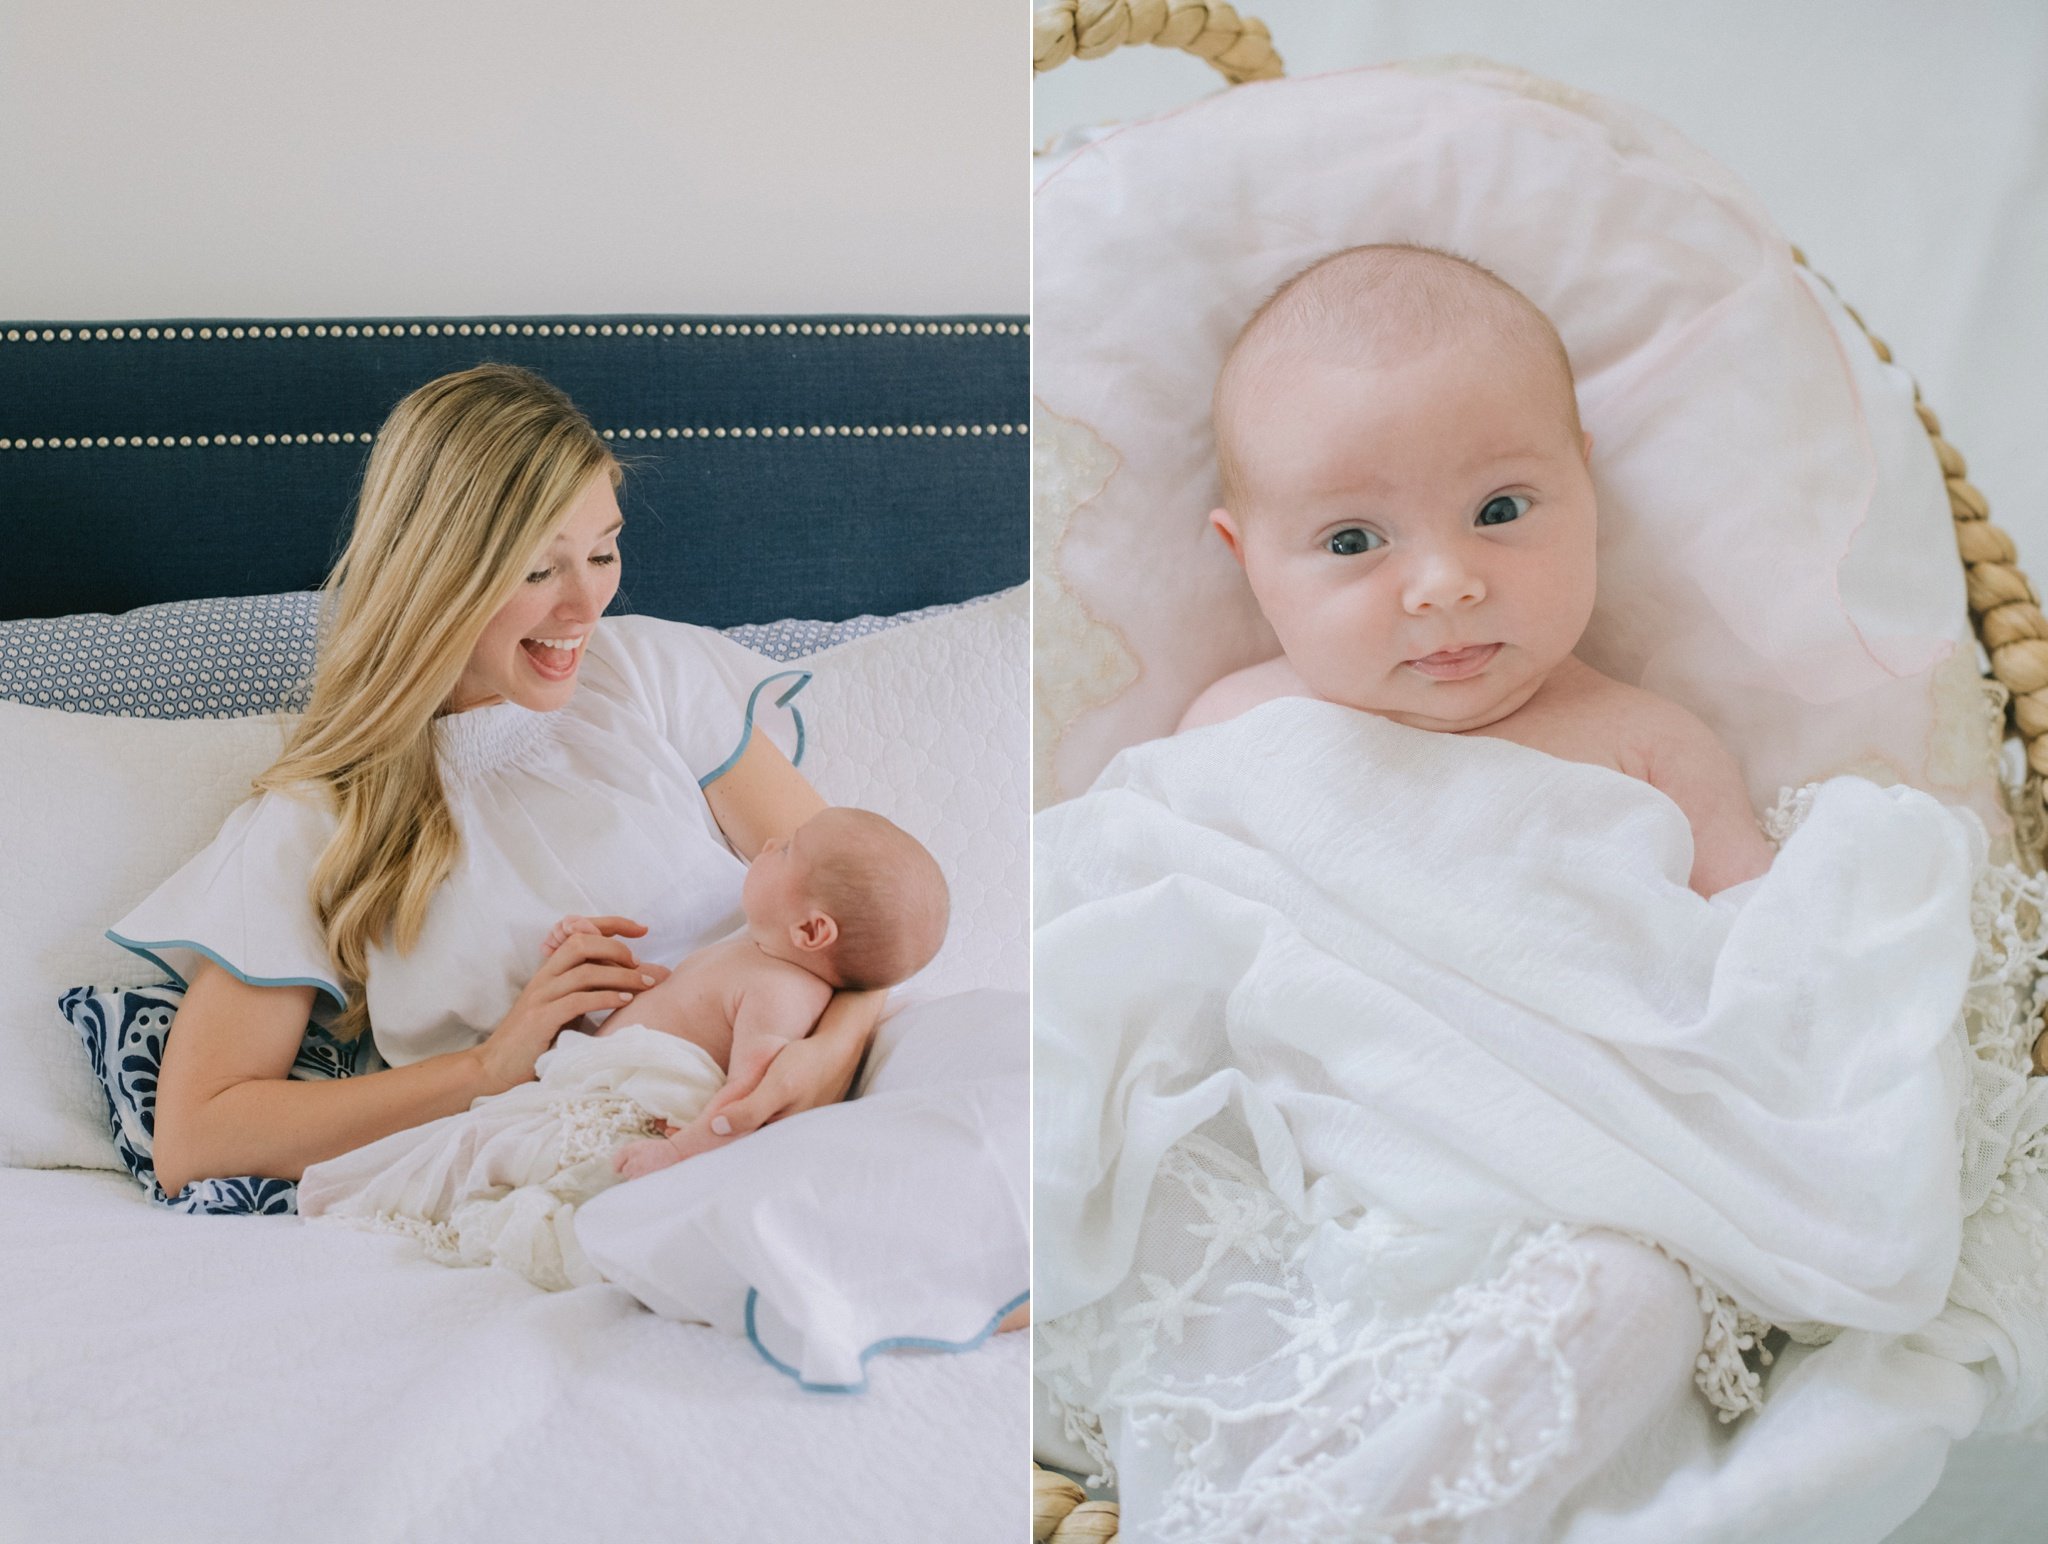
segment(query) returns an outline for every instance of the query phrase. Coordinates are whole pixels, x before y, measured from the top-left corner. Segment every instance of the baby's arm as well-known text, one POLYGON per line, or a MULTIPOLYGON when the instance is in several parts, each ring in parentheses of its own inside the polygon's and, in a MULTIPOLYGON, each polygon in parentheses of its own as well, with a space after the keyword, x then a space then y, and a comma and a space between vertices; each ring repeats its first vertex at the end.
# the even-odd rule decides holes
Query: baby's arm
POLYGON ((727 1071, 728 1081, 752 1086, 785 1045, 809 1035, 832 998, 832 987, 817 976, 793 967, 787 972, 776 972, 772 978, 751 984, 743 993, 733 1024, 732 1050, 727 1071))
POLYGON ((1640 748, 1644 779, 1668 794, 1686 815, 1694 836, 1694 861, 1689 883, 1704 898, 1767 872, 1775 851, 1762 833, 1738 765, 1712 729, 1690 713, 1666 701, 1640 748))
MULTIPOLYGON (((785 1046, 810 1034, 834 995, 828 983, 795 966, 787 966, 743 986, 733 1020, 731 1053, 727 1070, 727 1083, 751 1087, 785 1046)), ((622 1147, 614 1156, 614 1168, 630 1180, 720 1145, 708 1119, 700 1116, 686 1127, 622 1147)))

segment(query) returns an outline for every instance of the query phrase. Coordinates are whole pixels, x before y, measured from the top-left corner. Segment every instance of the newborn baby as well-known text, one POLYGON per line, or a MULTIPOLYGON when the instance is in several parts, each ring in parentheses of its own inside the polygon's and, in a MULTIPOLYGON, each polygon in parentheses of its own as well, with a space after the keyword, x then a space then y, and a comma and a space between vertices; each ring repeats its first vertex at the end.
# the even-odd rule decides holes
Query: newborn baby
MULTIPOLYGON (((810 1032, 836 989, 892 986, 924 966, 944 940, 949 908, 945 879, 926 848, 885 818, 856 808, 827 808, 757 855, 742 884, 743 931, 692 954, 593 1033, 566 1029, 536 1064, 536 1080, 475 1102, 469 1110, 405 1130, 305 1170, 298 1191, 300 1211, 411 1234, 442 1264, 506 1266, 548 1290, 600 1280, 575 1239, 572 1219, 581 1203, 613 1184, 666 1166, 706 1146, 702 1116, 733 1069, 759 1071, 781 1046, 810 1032)), ((572 915, 555 926, 546 950, 593 924, 572 915)))
MULTIPOLYGON (((866 990, 892 987, 924 967, 945 936, 949 906, 947 883, 927 849, 887 819, 859 808, 833 807, 820 812, 785 840, 770 841, 754 859, 742 887, 745 929, 688 956, 662 981, 605 1021, 600 1037, 637 1023, 700 1045, 731 1078, 751 1085, 783 1046, 810 1033, 837 989, 866 990)), ((702 1134, 692 1127, 620 1148, 613 1166, 629 1178, 654 1171, 702 1149, 702 1134)), ((574 933, 598 931, 589 918, 571 915, 556 925, 542 947, 549 954, 574 933)))
POLYGON ((1640 1477, 1706 1393, 1726 1418, 1756 1406, 1758 1382, 1718 1315, 1895 1331, 1926 1322, 1956 1275, 1953 1056, 1972 952, 1970 894, 1983 836, 1926 794, 1840 777, 1820 786, 1781 855, 1762 837, 1734 759, 1697 717, 1573 657, 1595 604, 1596 504, 1570 367, 1556 331, 1528 300, 1480 267, 1441 253, 1397 245, 1341 251, 1290 280, 1244 326, 1215 385, 1213 412, 1223 494, 1211 521, 1243 569, 1283 653, 1209 687, 1180 725, 1207 733, 1125 749, 1086 794, 1039 814, 1034 866, 1034 1063, 1042 1084, 1035 1133, 1035 1290, 1060 1400, 1099 1419, 1130 1528, 1192 1538, 1259 1537, 1266 1520, 1339 1518, 1372 1537, 1551 1538, 1560 1508, 1605 1466, 1640 1477), (1506 1239, 1541 1268, 1498 1264, 1506 1239), (1736 906, 1697 900, 1750 881, 1736 906))
POLYGON ((1568 760, 1601 764, 1660 788, 1687 817, 1694 839, 1690 886, 1704 897, 1764 873, 1772 860, 1734 760, 1707 725, 1676 704, 1603 675, 1573 656, 1594 604, 1597 512, 1567 352, 1547 318, 1519 292, 1476 264, 1426 248, 1375 245, 1338 252, 1294 276, 1242 329, 1214 388, 1213 416, 1224 502, 1210 520, 1240 564, 1284 652, 1214 683, 1186 712, 1182 731, 1225 720, 1281 695, 1318 697, 1425 729, 1505 738, 1568 760))

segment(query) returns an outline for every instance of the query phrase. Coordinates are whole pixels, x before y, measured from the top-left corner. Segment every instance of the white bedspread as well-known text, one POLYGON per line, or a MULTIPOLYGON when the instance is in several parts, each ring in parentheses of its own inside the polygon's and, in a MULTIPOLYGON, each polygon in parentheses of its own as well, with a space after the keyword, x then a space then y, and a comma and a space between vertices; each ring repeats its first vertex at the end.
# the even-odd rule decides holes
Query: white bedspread
MULTIPOLYGON (((1038 1311, 1086 1328, 1048 1337, 1053 1361, 1079 1376, 1090 1335, 1112 1344, 1101 1303, 1145 1324, 1147 1355, 1205 1341, 1184 1323, 1318 1284, 1291 1308, 1306 1324, 1371 1271, 1378 1334, 1415 1326, 1459 1288, 1506 1293, 1533 1255, 1532 1221, 1599 1225, 1657 1241, 1738 1307, 1777 1324, 1819 1323, 1860 1329, 1775 1379, 1768 1446, 1718 1440, 1704 1400, 1672 1411, 1623 1492, 1581 1498, 1577 1538, 1708 1537, 1729 1476, 1772 1477, 1750 1495, 1769 1507, 1802 1475, 1813 1512, 1843 1519, 1842 1538, 1879 1538, 1842 1506, 1842 1485, 1906 1472, 1906 1493, 1871 1497, 1867 1515, 1897 1521, 1932 1485, 1946 1441, 1976 1424, 1988 1389, 1964 1364, 2020 1360, 1995 1328, 1997 1288, 1966 1313, 1950 1304, 1967 1211, 1956 1137, 1965 1099, 1983 1095, 1961 1018, 1978 951, 1970 911, 1983 845, 1974 824, 1922 794, 1843 778, 1822 785, 1767 876, 1707 903, 1686 889, 1691 834, 1677 806, 1646 784, 1499 741, 1428 734, 1324 704, 1293 700, 1119 757, 1088 796, 1039 816, 1036 980, 1038 1311), (1169 1261, 1147 1216, 1170 1193, 1208 1249, 1169 1261), (1246 1256, 1236 1287, 1219 1289, 1218 1259, 1235 1246, 1246 1256), (1259 1263, 1298 1245, 1299 1272, 1259 1263)), ((1313 1382, 1349 1354, 1301 1336, 1298 1378, 1313 1382)), ((1177 1367, 1181 1392, 1224 1367, 1177 1367)))
POLYGON ((865 1394, 838 1398, 805 1392, 728 1334, 658 1319, 610 1285, 544 1294, 506 1271, 453 1271, 425 1261, 412 1241, 284 1218, 192 1217, 152 1209, 125 1175, 0 1169, 0 1540, 296 1540, 353 1544, 510 1543, 600 1538, 1012 1540, 1027 1509, 1024 1335, 1000 1335, 970 1353, 877 1357, 865 1394))

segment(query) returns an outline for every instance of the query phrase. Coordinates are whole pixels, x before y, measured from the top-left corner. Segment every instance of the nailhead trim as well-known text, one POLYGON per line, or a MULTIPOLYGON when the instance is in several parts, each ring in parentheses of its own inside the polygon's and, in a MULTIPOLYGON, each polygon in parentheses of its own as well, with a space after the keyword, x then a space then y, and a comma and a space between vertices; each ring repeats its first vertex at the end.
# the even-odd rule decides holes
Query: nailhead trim
POLYGON ((605 336, 755 336, 802 335, 1029 336, 1029 323, 954 322, 820 323, 618 323, 367 323, 246 326, 154 327, 8 328, 0 337, 6 343, 121 341, 220 341, 285 337, 352 338, 370 336, 605 336))
MULTIPOLYGON (((1028 435, 1027 424, 981 424, 694 426, 600 430, 607 440, 877 437, 983 437, 1028 435)), ((178 436, 164 435, 0 438, 0 450, 60 450, 106 448, 191 448, 325 444, 370 444, 375 438, 374 432, 317 432, 178 436)))

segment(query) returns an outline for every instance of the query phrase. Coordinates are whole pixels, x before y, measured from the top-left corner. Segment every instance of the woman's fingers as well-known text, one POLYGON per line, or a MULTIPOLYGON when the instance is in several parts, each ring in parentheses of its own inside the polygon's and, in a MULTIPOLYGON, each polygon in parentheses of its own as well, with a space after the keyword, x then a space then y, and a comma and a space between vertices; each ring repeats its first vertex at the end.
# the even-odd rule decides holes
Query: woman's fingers
POLYGON ((707 1107, 711 1130, 720 1137, 745 1134, 785 1116, 838 1100, 844 1093, 830 1049, 809 1038, 790 1042, 767 1065, 755 1087, 747 1090, 740 1081, 731 1082, 707 1107))
POLYGON ((557 1012, 563 1015, 562 1023, 555 1032, 567 1027, 580 1015, 613 1011, 623 1006, 621 993, 609 990, 584 992, 560 999, 553 1005, 557 1012))
POLYGON ((709 1119, 718 1117, 731 1105, 751 1095, 758 1087, 772 1064, 771 1059, 752 1065, 734 1065, 726 1082, 705 1107, 702 1118, 709 1119))
POLYGON ((708 1129, 715 1137, 728 1138, 748 1134, 794 1110, 797 1106, 764 1077, 760 1086, 750 1093, 736 1098, 714 1112, 708 1105, 706 1110, 708 1129))
POLYGON ((635 937, 644 936, 648 930, 646 926, 626 917, 618 916, 599 916, 585 919, 606 934, 617 934, 635 937))
POLYGON ((607 986, 635 994, 655 984, 652 972, 638 966, 619 966, 603 963, 591 962, 564 972, 560 978, 560 989, 567 991, 589 990, 607 986))

